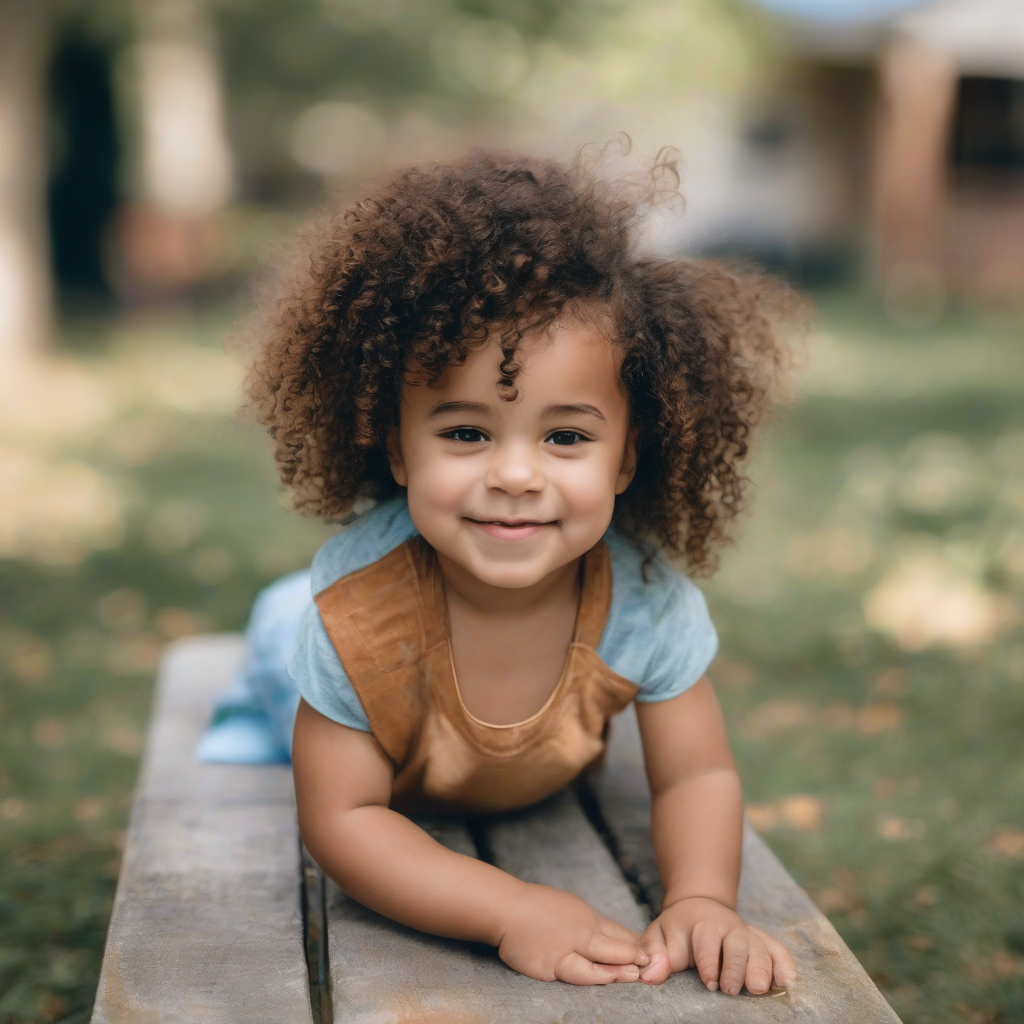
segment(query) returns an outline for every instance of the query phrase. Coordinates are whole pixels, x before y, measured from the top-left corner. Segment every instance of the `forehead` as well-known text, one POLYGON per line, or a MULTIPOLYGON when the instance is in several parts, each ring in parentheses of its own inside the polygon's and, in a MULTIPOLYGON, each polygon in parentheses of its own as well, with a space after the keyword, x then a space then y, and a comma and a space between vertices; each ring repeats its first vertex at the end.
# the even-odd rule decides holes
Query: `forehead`
POLYGON ((516 398, 511 402, 502 400, 496 383, 504 376, 501 370, 504 355, 495 339, 471 351, 465 363, 450 367, 434 386, 408 384, 403 386, 402 403, 417 408, 434 405, 441 401, 462 400, 486 404, 497 413, 504 407, 509 413, 556 404, 588 402, 613 413, 626 401, 619 374, 623 355, 621 349, 611 342, 606 331, 574 318, 565 318, 540 331, 524 335, 513 357, 520 370, 515 379, 516 398))

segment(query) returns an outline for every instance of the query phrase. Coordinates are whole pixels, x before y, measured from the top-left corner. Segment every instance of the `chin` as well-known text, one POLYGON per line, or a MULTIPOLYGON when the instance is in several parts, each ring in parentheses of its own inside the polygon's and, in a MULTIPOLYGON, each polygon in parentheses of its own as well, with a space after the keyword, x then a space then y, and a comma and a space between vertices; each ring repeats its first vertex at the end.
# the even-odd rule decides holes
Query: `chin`
POLYGON ((548 568, 527 568, 519 564, 507 564, 505 565, 476 565, 471 568, 472 573, 482 582, 492 586, 510 589, 523 589, 540 582, 552 570, 548 568))

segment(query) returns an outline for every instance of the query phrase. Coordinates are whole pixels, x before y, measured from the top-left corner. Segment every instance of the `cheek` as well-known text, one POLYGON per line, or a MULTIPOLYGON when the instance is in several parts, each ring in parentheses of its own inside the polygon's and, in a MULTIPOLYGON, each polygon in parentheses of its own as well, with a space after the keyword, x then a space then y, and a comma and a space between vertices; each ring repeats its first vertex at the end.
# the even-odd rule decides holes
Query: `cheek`
POLYGON ((602 453, 600 457, 566 463, 560 475, 562 493, 580 515, 589 512, 605 512, 615 504, 615 485, 621 460, 621 455, 616 458, 610 453, 602 453))
POLYGON ((433 446, 427 444, 410 453, 408 490, 410 504, 426 509, 431 508, 441 511, 455 508, 480 471, 471 465, 472 460, 447 457, 433 446))

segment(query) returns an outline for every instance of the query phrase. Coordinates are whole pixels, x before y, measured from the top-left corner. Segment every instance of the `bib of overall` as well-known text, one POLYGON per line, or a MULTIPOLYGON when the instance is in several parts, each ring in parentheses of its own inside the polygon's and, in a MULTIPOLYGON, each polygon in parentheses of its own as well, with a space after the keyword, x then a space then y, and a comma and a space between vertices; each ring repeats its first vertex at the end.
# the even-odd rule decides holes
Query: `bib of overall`
POLYGON ((498 726, 475 719, 463 705, 455 674, 443 581, 434 550, 421 538, 415 536, 372 565, 338 580, 315 596, 327 632, 377 739, 395 768, 391 806, 406 812, 491 813, 527 806, 562 788, 603 753, 608 721, 632 701, 639 687, 611 670, 596 653, 611 604, 612 578, 608 548, 602 540, 582 558, 580 599, 574 633, 559 680, 543 707, 523 722, 498 726))

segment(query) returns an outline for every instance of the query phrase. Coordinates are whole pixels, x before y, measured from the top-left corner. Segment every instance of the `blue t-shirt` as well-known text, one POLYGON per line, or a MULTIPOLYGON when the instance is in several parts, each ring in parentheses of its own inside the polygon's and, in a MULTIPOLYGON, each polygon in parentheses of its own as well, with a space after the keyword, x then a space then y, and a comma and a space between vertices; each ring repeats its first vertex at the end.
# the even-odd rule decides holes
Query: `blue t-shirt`
MULTIPOLYGON (((683 693, 701 678, 717 652, 717 636, 700 589, 657 555, 646 565, 646 581, 642 569, 646 554, 611 527, 604 536, 610 555, 613 582, 612 605, 596 652, 609 668, 638 686, 637 702, 662 702, 683 693)), ((326 717, 355 729, 372 732, 366 715, 329 638, 316 604, 311 601, 287 658, 287 671, 305 701, 326 717)), ((404 495, 382 502, 325 543, 312 561, 311 594, 317 594, 339 579, 374 563, 417 534, 404 495)))

